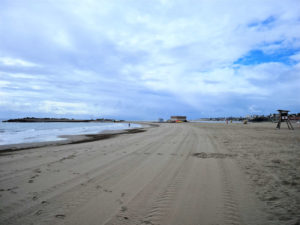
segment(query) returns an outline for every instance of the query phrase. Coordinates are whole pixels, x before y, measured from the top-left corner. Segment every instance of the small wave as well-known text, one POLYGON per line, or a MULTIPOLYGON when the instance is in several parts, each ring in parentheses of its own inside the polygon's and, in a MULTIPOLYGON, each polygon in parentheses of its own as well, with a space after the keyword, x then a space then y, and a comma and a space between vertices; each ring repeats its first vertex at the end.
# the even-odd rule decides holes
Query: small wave
POLYGON ((29 132, 36 131, 36 129, 28 129, 23 132, 29 132))
POLYGON ((25 137, 22 139, 26 140, 35 139, 37 137, 25 137))
MULTIPOLYGON (((104 123, 106 124, 97 123, 91 124, 93 123, 84 124, 86 123, 78 124, 72 124, 68 123, 66 124, 62 123, 56 124, 42 124, 36 123, 38 124, 30 124, 30 126, 27 124, 16 124, 19 126, 17 127, 13 124, 8 124, 6 130, 4 126, 0 128, 1 138, 0 145, 7 144, 12 144, 34 142, 62 140, 65 140, 58 137, 61 135, 67 135, 90 134, 95 134, 105 130, 127 129, 128 128, 127 124, 110 124, 104 123)), ((141 125, 131 124, 131 128, 138 127, 141 125)))

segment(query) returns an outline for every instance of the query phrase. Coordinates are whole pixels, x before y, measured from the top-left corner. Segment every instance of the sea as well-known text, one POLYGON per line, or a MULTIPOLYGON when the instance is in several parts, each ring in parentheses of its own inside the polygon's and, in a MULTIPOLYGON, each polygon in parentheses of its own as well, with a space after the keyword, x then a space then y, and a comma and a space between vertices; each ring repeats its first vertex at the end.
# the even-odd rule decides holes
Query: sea
POLYGON ((23 123, 21 122, 4 122, 0 121, 0 145, 5 145, 25 143, 43 142, 50 141, 66 140, 66 138, 59 137, 62 135, 69 135, 92 134, 96 134, 101 132, 105 130, 120 130, 132 128, 138 128, 142 126, 138 124, 130 124, 130 128, 128 123, 112 123, 90 122, 32 122, 34 123, 28 122, 23 123))

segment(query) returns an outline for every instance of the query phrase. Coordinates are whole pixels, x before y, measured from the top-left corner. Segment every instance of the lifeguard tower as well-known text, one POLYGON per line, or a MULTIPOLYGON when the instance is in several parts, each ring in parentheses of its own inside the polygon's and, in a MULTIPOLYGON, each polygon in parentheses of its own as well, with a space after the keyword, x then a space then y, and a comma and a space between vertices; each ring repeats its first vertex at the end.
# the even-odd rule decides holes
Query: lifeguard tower
POLYGON ((294 130, 292 129, 294 129, 289 119, 288 114, 289 111, 287 110, 277 110, 279 113, 279 119, 277 125, 276 129, 277 128, 280 129, 281 123, 282 122, 286 122, 288 127, 288 129, 294 130))

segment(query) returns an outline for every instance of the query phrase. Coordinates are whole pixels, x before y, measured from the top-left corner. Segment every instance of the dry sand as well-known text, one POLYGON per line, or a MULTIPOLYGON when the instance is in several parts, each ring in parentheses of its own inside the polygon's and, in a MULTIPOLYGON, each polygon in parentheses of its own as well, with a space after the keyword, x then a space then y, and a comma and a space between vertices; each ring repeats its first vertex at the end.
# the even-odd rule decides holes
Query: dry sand
POLYGON ((274 224, 300 224, 300 128, 291 131, 284 127, 280 130, 275 129, 276 124, 213 124, 186 123, 182 124, 162 124, 158 127, 146 128, 146 132, 122 134, 106 139, 82 143, 40 147, 17 151, 0 153, 0 224, 78 224, 82 225, 103 224, 129 224, 212 225, 235 224, 263 225, 274 224))

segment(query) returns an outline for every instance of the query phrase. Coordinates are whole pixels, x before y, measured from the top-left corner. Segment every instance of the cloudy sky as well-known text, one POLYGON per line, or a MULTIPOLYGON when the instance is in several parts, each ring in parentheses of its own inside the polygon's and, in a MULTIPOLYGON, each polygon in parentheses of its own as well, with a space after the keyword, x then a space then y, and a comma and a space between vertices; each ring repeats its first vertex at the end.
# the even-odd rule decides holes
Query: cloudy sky
POLYGON ((84 118, 148 119, 167 118, 171 115, 187 115, 190 119, 194 118, 224 116, 239 116, 274 113, 278 108, 288 109, 294 112, 300 112, 300 7, 299 0, 242 0, 219 1, 213 0, 180 1, 174 0, 109 0, 105 1, 91 0, 42 0, 0 0, 0 118, 7 118, 23 116, 46 116, 84 118))

